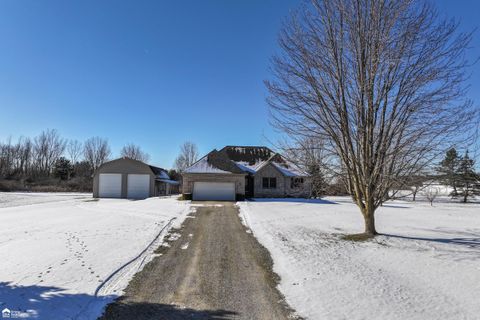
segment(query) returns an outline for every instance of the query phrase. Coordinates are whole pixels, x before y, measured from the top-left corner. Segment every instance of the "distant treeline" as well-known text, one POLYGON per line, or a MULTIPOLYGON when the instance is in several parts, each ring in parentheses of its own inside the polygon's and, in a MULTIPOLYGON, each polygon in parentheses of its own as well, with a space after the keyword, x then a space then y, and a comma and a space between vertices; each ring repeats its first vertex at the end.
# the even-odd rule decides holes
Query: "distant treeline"
POLYGON ((57 130, 48 129, 33 138, 27 137, 22 137, 15 141, 10 138, 0 144, 0 191, 24 190, 39 191, 91 191, 92 185, 91 181, 94 170, 110 158, 111 151, 107 140, 99 137, 93 137, 83 142, 76 140, 68 140, 61 137, 57 130))

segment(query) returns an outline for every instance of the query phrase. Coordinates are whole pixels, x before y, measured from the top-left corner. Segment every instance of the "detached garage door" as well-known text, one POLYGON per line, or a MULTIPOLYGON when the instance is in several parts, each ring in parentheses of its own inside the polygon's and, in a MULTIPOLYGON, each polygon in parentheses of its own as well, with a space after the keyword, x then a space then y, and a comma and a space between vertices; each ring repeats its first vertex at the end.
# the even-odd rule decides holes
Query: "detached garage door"
POLYGON ((212 200, 235 201, 235 182, 194 182, 193 196, 193 200, 212 200))
POLYGON ((122 180, 122 174, 99 174, 99 197, 110 198, 121 198, 122 180))
POLYGON ((128 174, 127 183, 127 198, 134 199, 144 199, 149 197, 150 193, 150 175, 146 174, 128 174))

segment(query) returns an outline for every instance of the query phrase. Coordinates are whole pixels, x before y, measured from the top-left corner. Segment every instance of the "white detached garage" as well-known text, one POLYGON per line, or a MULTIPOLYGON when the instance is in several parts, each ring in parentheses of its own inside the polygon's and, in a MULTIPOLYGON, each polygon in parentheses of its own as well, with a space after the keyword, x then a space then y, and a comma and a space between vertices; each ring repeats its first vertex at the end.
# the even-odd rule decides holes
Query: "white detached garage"
POLYGON ((164 169, 148 165, 142 162, 128 158, 121 158, 103 164, 95 172, 93 184, 93 196, 101 198, 117 198, 142 199, 163 194, 169 194, 168 192, 171 188, 165 187, 168 185, 178 185, 177 181, 171 181, 164 169))

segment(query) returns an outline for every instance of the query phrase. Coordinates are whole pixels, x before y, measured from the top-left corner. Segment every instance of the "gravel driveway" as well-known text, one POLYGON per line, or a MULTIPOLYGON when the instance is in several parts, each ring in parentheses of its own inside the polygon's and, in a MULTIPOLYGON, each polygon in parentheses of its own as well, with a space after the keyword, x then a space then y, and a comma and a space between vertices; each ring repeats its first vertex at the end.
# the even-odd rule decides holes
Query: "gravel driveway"
POLYGON ((171 238, 181 237, 170 243, 171 247, 158 250, 163 253, 147 265, 142 272, 138 273, 130 283, 124 296, 108 306, 102 319, 283 319, 292 318, 292 312, 285 303, 281 295, 276 288, 278 278, 272 271, 272 261, 266 249, 261 246, 251 234, 247 233, 238 216, 238 209, 231 203, 216 203, 203 204, 185 222, 181 229, 176 231, 171 238))

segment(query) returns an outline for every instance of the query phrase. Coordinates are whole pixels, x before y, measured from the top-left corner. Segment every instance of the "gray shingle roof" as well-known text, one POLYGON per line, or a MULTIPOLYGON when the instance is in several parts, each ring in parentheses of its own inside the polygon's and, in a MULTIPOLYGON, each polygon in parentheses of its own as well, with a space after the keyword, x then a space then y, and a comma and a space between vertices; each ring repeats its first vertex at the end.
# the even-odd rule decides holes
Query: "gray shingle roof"
POLYGON ((218 173, 223 174, 227 173, 246 174, 254 174, 266 165, 272 163, 284 176, 306 176, 306 174, 288 162, 279 154, 274 152, 267 147, 257 146, 227 146, 218 151, 215 149, 184 171, 184 173, 218 173))

